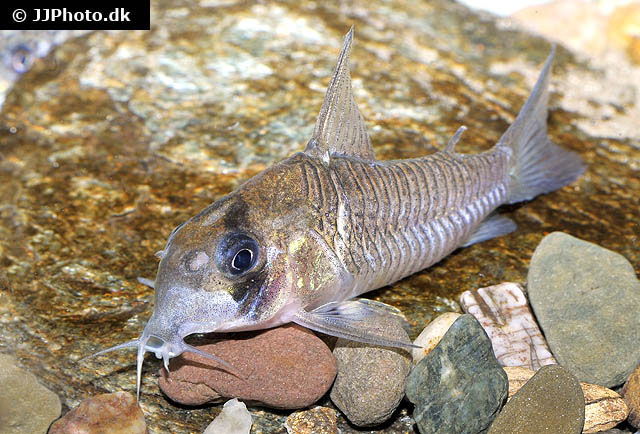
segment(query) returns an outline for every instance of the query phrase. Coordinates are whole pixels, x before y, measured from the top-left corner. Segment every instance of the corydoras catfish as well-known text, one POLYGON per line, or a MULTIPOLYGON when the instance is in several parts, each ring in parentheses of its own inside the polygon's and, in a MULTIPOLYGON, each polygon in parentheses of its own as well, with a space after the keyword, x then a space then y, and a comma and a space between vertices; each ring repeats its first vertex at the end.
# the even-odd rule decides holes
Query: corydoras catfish
POLYGON ((260 173, 173 230, 164 249, 157 254, 161 259, 155 282, 155 308, 140 337, 97 354, 126 347, 137 347, 137 388, 139 393, 142 362, 146 351, 155 353, 168 366, 168 360, 188 350, 226 363, 183 342, 190 334, 264 329, 291 322, 326 334, 385 346, 408 346, 412 344, 391 340, 370 324, 374 315, 400 315, 395 308, 356 296, 390 284, 434 264, 457 248, 513 232, 516 223, 493 212, 501 205, 523 201, 565 186, 577 178, 586 167, 578 156, 553 144, 548 137, 546 123, 552 51, 528 100, 513 123, 491 150, 467 156, 454 151, 464 126, 451 139, 445 149, 422 158, 391 161, 377 161, 364 122, 352 94, 349 64, 353 30, 347 35, 307 148, 260 173))

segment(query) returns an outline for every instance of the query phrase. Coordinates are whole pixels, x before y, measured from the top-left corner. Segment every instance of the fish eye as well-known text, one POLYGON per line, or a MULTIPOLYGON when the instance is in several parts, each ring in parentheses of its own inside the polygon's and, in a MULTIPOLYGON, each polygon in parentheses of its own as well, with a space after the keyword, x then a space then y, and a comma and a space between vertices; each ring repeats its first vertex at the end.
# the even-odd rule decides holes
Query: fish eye
POLYGON ((232 233, 221 240, 218 248, 217 261, 218 268, 222 271, 237 276, 242 274, 252 269, 257 262, 259 254, 259 247, 257 242, 249 235, 242 233, 232 233))
POLYGON ((11 60, 11 66, 17 73, 21 74, 25 72, 30 69, 34 62, 34 60, 30 50, 24 45, 20 45, 12 51, 11 60))
POLYGON ((247 270, 252 267, 253 257, 253 252, 250 250, 245 248, 237 252, 234 257, 231 264, 232 269, 242 272, 247 270))

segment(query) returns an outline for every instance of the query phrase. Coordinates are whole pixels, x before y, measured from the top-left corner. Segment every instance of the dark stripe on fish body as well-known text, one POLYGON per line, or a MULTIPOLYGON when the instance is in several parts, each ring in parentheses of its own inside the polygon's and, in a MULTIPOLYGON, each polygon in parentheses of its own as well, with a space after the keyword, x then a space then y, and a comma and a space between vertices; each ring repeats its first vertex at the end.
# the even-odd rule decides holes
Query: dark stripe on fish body
POLYGON ((377 224, 369 224, 369 220, 377 223, 378 216, 380 209, 380 198, 381 194, 380 187, 372 177, 370 168, 363 165, 358 165, 357 168, 362 175, 366 185, 364 190, 368 189, 373 192, 373 196, 366 201, 367 209, 363 234, 363 242, 365 237, 367 241, 362 243, 363 250, 362 253, 367 260, 368 269, 368 273, 373 274, 379 265, 383 257, 381 252, 376 245, 377 224))

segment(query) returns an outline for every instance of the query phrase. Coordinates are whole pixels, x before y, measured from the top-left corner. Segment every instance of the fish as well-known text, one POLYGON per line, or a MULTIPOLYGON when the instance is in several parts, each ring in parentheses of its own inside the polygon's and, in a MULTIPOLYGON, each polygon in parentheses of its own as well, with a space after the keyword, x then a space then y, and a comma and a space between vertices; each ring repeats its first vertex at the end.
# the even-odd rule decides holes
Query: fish
MULTIPOLYGON (((24 74, 31 69, 36 62, 46 57, 52 49, 72 38, 83 36, 90 32, 87 30, 3 30, 0 34, 0 110, 3 105, 7 95, 16 81, 24 74)), ((54 61, 51 59, 51 69, 55 69, 54 61)))
POLYGON ((312 330, 365 343, 395 347, 412 347, 412 343, 391 339, 374 324, 381 315, 402 316, 398 308, 357 296, 393 283, 430 266, 457 249, 512 232, 517 227, 513 221, 495 212, 499 206, 528 200, 572 183, 587 167, 579 155, 553 144, 547 134, 550 69, 555 50, 554 46, 530 95, 513 123, 491 150, 475 154, 459 154, 454 149, 466 127, 461 127, 441 151, 419 158, 388 161, 377 160, 362 116, 353 95, 349 62, 353 36, 353 27, 346 36, 310 140, 305 149, 259 173, 173 230, 164 249, 157 253, 160 260, 154 286, 154 305, 152 314, 138 338, 93 354, 98 355, 125 348, 137 348, 137 395, 139 399, 142 367, 146 351, 155 354, 169 370, 169 360, 187 351, 215 360, 229 370, 234 369, 227 362, 186 343, 185 337, 195 334, 266 329, 293 322, 312 330))

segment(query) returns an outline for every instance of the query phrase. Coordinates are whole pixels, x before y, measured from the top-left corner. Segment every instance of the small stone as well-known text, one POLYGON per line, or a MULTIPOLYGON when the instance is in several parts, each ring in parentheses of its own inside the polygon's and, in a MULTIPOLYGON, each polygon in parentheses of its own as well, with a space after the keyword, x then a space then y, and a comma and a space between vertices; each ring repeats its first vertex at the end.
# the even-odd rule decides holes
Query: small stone
POLYGON ((570 370, 579 380, 611 388, 623 383, 640 362, 640 346, 637 341, 640 334, 640 315, 633 315, 628 312, 640 312, 640 284, 631 265, 623 256, 560 232, 555 232, 545 237, 538 246, 533 255, 528 275, 528 293, 531 305, 553 353, 559 364, 570 370))
POLYGON ((224 397, 236 397, 246 402, 273 408, 296 409, 311 405, 328 391, 336 375, 336 362, 327 345, 310 331, 294 324, 257 332, 240 333, 214 343, 196 346, 201 350, 213 354, 229 363, 240 375, 236 376, 211 360, 193 353, 186 352, 170 361, 169 375, 163 367, 160 371, 159 384, 163 392, 172 400, 188 405, 197 405, 218 401, 224 397))
POLYGON ((17 359, 0 353, 0 434, 29 434, 46 432, 51 422, 60 416, 61 410, 61 404, 58 396, 39 383, 36 377, 31 373, 18 367, 17 359))
POLYGON ((144 416, 134 396, 127 392, 117 392, 93 396, 86 399, 51 426, 48 434, 85 434, 89 433, 112 434, 143 434, 147 432, 144 416))
POLYGON ((339 434, 337 422, 337 412, 331 408, 318 406, 309 410, 295 412, 286 418, 285 425, 288 434, 339 434))
POLYGON ((208 425, 203 434, 249 434, 252 424, 252 418, 245 404, 236 398, 227 401, 223 406, 223 411, 208 425))
MULTIPOLYGON (((585 383, 580 383, 583 393, 585 401, 585 420, 583 430, 583 434, 601 432, 617 425, 626 419, 629 413, 628 408, 621 396, 615 392, 602 386, 585 383)), ((515 393, 536 373, 529 369, 518 367, 506 367, 504 368, 509 380, 509 398, 515 393)))
POLYGON ((577 379, 567 370, 557 365, 546 365, 539 369, 537 373, 512 397, 502 410, 489 429, 489 434, 539 434, 544 432, 568 434, 580 434, 584 425, 585 415, 584 395, 577 379))
POLYGON ((456 434, 477 434, 488 428, 505 401, 508 393, 508 385, 507 376, 495 357, 488 336, 479 323, 472 315, 465 314, 459 317, 452 325, 436 347, 415 366, 408 378, 406 390, 407 397, 415 406, 413 416, 421 433, 456 434))
MULTIPOLYGON (((411 357, 409 351, 398 348, 392 348, 361 343, 340 338, 337 342, 333 352, 338 364, 338 374, 330 395, 332 401, 353 424, 362 427, 378 425, 389 419, 403 398, 406 379, 411 367, 411 357)), ((380 317, 376 316, 374 320, 387 322, 384 328, 388 337, 409 343, 410 339, 399 321, 392 317, 380 317)))
POLYGON ((497 359, 504 366, 520 366, 535 370, 545 365, 556 363, 537 324, 529 307, 522 288, 519 284, 509 282, 472 291, 465 291, 460 298, 461 307, 467 313, 474 315, 478 320, 491 340, 493 349, 497 359))
POLYGON ((640 427, 640 364, 628 379, 625 384, 622 390, 622 394, 627 405, 628 405, 629 411, 628 422, 638 430, 640 427))
POLYGON ((423 348, 412 348, 412 355, 413 363, 416 364, 430 352, 433 350, 450 327, 462 314, 452 312, 448 312, 440 315, 427 325, 413 343, 423 348))
POLYGON ((629 412, 628 406, 620 395, 614 391, 602 386, 586 383, 580 383, 585 399, 585 421, 583 429, 584 434, 600 432, 614 427, 627 419, 629 412))

